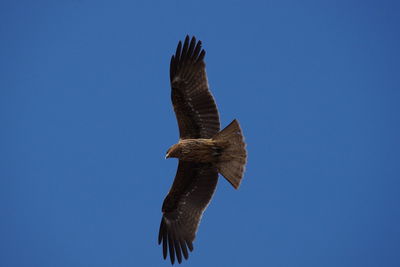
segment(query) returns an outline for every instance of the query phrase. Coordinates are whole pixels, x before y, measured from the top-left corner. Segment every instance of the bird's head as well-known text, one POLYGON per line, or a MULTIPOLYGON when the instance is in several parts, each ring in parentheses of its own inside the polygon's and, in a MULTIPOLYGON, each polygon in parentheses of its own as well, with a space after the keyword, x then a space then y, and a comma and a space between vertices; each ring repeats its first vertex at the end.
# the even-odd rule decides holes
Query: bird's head
POLYGON ((174 144, 174 145, 170 147, 167 151, 165 158, 167 159, 168 158, 179 158, 179 157, 181 153, 181 148, 178 144, 174 144))

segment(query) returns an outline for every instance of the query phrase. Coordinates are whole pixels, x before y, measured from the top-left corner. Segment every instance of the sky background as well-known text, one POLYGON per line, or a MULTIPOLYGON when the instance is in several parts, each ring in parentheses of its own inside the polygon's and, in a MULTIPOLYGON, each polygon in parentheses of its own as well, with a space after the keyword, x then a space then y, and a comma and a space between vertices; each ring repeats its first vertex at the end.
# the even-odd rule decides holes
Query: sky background
POLYGON ((156 244, 163 200, 171 185, 176 171, 177 160, 164 160, 166 149, 178 140, 178 129, 170 101, 169 60, 179 40, 190 34, 203 41, 210 85, 220 111, 222 128, 236 118, 240 121, 248 146, 248 165, 241 188, 236 192, 224 179, 220 179, 217 191, 203 218, 195 243, 195 249, 184 266, 386 266, 400 266, 400 7, 399 1, 195 1, 189 0, 147 1, 0 1, 0 266, 54 267, 105 266, 171 266, 162 259, 162 248, 156 244))

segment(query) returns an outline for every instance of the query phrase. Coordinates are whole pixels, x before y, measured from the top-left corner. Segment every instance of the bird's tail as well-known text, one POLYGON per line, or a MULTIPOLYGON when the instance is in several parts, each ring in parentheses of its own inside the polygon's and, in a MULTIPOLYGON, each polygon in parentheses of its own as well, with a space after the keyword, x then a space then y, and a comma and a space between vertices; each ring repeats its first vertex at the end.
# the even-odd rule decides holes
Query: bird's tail
POLYGON ((244 138, 238 121, 235 119, 226 127, 221 131, 214 136, 213 139, 217 144, 220 143, 223 148, 217 164, 218 171, 222 174, 235 189, 239 188, 244 171, 247 158, 246 145, 244 142, 244 138))

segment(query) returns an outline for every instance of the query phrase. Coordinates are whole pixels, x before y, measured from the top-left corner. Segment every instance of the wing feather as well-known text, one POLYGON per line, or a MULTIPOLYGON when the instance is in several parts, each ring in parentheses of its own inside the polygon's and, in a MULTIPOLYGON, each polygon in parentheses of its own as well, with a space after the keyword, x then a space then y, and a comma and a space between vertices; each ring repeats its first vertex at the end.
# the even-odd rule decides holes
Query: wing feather
POLYGON ((158 243, 163 245, 163 257, 166 258, 168 251, 172 265, 175 261, 175 255, 178 262, 181 263, 183 254, 183 258, 187 259, 189 255, 188 250, 192 251, 193 247, 192 242, 194 241, 196 234, 203 212, 207 207, 214 193, 218 179, 218 173, 216 168, 210 164, 180 161, 175 179, 171 189, 164 201, 162 209, 163 212, 158 239, 158 243))
POLYGON ((209 89, 208 84, 204 60, 205 52, 201 47, 201 41, 197 41, 193 36, 191 40, 187 35, 182 48, 182 42, 179 42, 175 54, 171 58, 170 67, 171 97, 178 123, 181 139, 194 138, 210 138, 220 131, 220 124, 218 111, 213 97, 209 89))

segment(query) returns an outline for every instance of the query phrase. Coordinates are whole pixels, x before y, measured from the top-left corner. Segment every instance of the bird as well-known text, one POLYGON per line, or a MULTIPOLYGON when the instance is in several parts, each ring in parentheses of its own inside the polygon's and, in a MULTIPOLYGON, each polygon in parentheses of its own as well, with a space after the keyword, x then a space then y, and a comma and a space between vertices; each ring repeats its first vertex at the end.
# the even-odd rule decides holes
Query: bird
POLYGON ((171 98, 179 129, 179 141, 168 149, 165 157, 179 159, 176 175, 172 185, 162 205, 162 217, 159 230, 158 245, 162 244, 163 258, 167 259, 168 252, 172 266, 176 258, 179 264, 183 258, 187 260, 189 256, 189 251, 193 252, 193 245, 202 215, 209 204, 217 186, 219 173, 236 189, 240 187, 247 160, 246 146, 239 122, 235 119, 220 132, 220 122, 218 110, 213 96, 209 88, 204 61, 205 53, 200 40, 196 42, 196 37, 190 38, 188 34, 183 43, 179 41, 175 54, 171 56, 170 70, 171 98))

